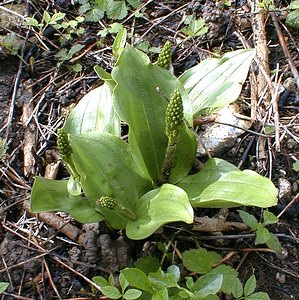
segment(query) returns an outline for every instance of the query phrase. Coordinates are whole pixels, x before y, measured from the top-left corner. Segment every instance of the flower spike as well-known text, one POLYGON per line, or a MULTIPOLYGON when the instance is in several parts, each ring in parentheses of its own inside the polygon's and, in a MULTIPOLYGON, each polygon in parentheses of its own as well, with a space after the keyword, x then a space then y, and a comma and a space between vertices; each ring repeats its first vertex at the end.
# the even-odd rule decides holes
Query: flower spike
POLYGON ((157 65, 161 67, 169 70, 171 63, 171 55, 172 47, 170 42, 168 40, 164 45, 160 53, 157 61, 157 65))

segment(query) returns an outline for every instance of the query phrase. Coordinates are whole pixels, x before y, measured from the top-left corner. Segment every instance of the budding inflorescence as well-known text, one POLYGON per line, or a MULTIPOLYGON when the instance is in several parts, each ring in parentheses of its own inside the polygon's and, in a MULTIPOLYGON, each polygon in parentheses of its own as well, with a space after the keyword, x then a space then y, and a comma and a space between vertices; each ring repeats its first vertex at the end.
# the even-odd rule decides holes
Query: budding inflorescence
POLYGON ((63 158, 67 158, 71 155, 72 151, 72 149, 69 143, 68 137, 66 132, 62 129, 58 129, 57 135, 58 133, 57 139, 57 143, 58 149, 63 158))
POLYGON ((168 69, 170 68, 171 60, 171 53, 172 49, 171 44, 168 40, 164 45, 159 55, 157 62, 158 66, 162 67, 163 68, 168 69))
POLYGON ((102 207, 112 209, 115 207, 115 199, 112 198, 108 196, 101 196, 98 200, 97 198, 96 204, 102 207))
POLYGON ((166 111, 166 115, 165 119, 166 125, 166 132, 167 136, 172 136, 174 137, 178 135, 178 131, 179 127, 180 126, 184 116, 183 113, 183 104, 181 96, 178 89, 174 93, 168 104, 166 111))

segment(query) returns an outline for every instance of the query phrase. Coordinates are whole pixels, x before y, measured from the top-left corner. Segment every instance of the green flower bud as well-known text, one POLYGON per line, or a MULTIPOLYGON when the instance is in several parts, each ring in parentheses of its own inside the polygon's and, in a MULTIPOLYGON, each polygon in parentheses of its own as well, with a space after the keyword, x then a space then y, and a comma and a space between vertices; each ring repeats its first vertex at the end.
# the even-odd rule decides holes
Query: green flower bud
POLYGON ((115 206, 115 199, 112 198, 108 196, 101 196, 100 198, 96 200, 96 204, 102 207, 109 208, 109 209, 113 209, 115 206))
POLYGON ((101 196, 100 198, 96 200, 96 205, 97 205, 101 207, 110 209, 114 209, 116 213, 118 213, 123 216, 127 218, 132 220, 136 220, 138 218, 136 214, 128 208, 125 207, 121 205, 113 198, 109 196, 101 196))
POLYGON ((173 95, 168 104, 166 111, 166 115, 165 119, 166 125, 166 133, 168 137, 176 137, 178 134, 178 129, 182 122, 184 117, 183 110, 183 104, 181 96, 178 89, 176 89, 173 95))
POLYGON ((72 149, 69 143, 68 137, 66 132, 62 129, 58 129, 57 134, 57 143, 58 149, 64 160, 69 158, 72 152, 72 149))
POLYGON ((164 45, 160 53, 157 61, 157 65, 163 68, 168 69, 170 68, 171 60, 171 53, 172 49, 171 44, 168 40, 164 45))

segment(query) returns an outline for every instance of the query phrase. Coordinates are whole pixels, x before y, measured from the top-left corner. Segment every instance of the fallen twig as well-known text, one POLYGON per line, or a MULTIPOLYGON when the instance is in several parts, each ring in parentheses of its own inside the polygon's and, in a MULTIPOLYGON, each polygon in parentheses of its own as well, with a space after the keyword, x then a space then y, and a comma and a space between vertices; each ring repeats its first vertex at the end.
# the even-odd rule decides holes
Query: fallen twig
MULTIPOLYGON (((7 143, 10 131, 10 129, 13 117, 15 104, 17 96, 17 91, 18 87, 21 77, 23 67, 23 63, 24 59, 26 46, 29 36, 29 31, 27 31, 25 39, 23 43, 20 59, 18 71, 16 75, 15 81, 14 84, 13 92, 11 100, 8 118, 6 124, 6 132, 4 138, 5 143, 7 143)), ((0 6, 2 9, 4 8, 0 6)))
MULTIPOLYGON (((75 226, 66 221, 62 218, 52 212, 46 212, 44 213, 39 213, 38 215, 38 219, 59 231, 60 232, 65 235, 69 238, 74 241, 78 241, 78 238, 80 234, 80 230, 75 226)), ((32 213, 30 210, 30 205, 28 200, 25 200, 23 206, 26 211, 32 216, 36 216, 36 214, 32 213)))
POLYGON ((290 53, 287 46, 280 27, 279 24, 276 13, 275 12, 271 12, 270 14, 272 18, 278 37, 279 41, 280 44, 284 53, 284 54, 288 60, 289 65, 294 78, 297 86, 298 87, 297 92, 298 98, 299 96, 299 74, 298 70, 290 53))
POLYGON ((210 218, 206 216, 204 217, 195 217, 192 230, 196 231, 209 232, 215 232, 230 231, 235 230, 244 231, 250 229, 247 225, 242 222, 231 222, 227 221, 223 218, 210 218))

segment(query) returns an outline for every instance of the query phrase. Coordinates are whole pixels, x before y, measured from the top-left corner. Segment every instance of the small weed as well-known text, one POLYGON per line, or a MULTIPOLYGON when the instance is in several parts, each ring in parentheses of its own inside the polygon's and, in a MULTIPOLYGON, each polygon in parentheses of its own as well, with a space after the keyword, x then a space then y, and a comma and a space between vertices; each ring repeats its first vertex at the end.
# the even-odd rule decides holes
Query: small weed
POLYGON ((271 10, 275 8, 274 4, 274 0, 261 0, 263 1, 258 1, 258 6, 267 12, 267 11, 271 10))
POLYGON ((278 218, 272 213, 266 210, 263 211, 263 220, 262 222, 258 222, 258 220, 252 215, 244 211, 240 210, 238 210, 238 211, 243 222, 249 226, 250 228, 256 232, 255 245, 261 244, 265 244, 271 249, 277 252, 281 252, 282 248, 277 236, 270 232, 269 231, 265 226, 269 225, 270 224, 274 224, 278 222, 278 218))
POLYGON ((99 275, 93 278, 94 282, 101 287, 102 294, 110 299, 142 299, 184 299, 199 300, 204 299, 219 300, 222 295, 232 295, 238 300, 269 300, 267 293, 261 292, 255 292, 256 288, 256 280, 254 274, 247 280, 244 287, 238 278, 236 270, 227 265, 221 264, 222 257, 215 252, 201 248, 197 249, 193 249, 183 252, 183 268, 189 271, 200 276, 195 278, 187 276, 182 280, 181 276, 182 272, 178 266, 174 265, 169 266, 165 272, 157 263, 157 259, 152 257, 145 257, 136 262, 135 266, 139 265, 142 268, 126 268, 121 270, 119 278, 120 288, 116 288, 112 274, 107 280, 99 275))
POLYGON ((8 288, 9 284, 10 283, 4 282, 0 282, 0 295, 2 293, 8 288))
POLYGON ((196 19, 194 16, 187 16, 185 20, 184 19, 184 24, 187 25, 186 27, 182 29, 182 32, 186 34, 186 35, 190 37, 194 37, 203 35, 208 32, 208 27, 205 26, 205 22, 203 18, 196 19))
POLYGON ((22 46, 20 41, 16 38, 16 34, 14 33, 10 33, 5 36, 5 37, 0 39, 0 47, 4 48, 3 49, 3 53, 6 55, 10 55, 17 56, 21 47, 22 46))
POLYGON ((288 8, 290 11, 287 16, 286 20, 286 24, 296 29, 299 29, 299 0, 294 0, 296 1, 292 1, 288 7, 288 8))
POLYGON ((141 2, 138 0, 126 0, 128 1, 123 0, 119 1, 109 0, 102 0, 98 1, 88 0, 76 0, 81 5, 79 9, 79 13, 85 16, 85 20, 88 22, 97 22, 101 20, 106 14, 109 19, 116 20, 120 20, 124 18, 128 15, 129 8, 128 5, 132 7, 133 9, 137 9, 141 2))
POLYGON ((252 275, 246 282, 244 286, 244 288, 242 284, 238 278, 236 280, 233 284, 232 287, 232 294, 235 298, 237 300, 270 300, 270 299, 267 293, 263 292, 255 292, 256 288, 256 279, 254 275, 252 275))

